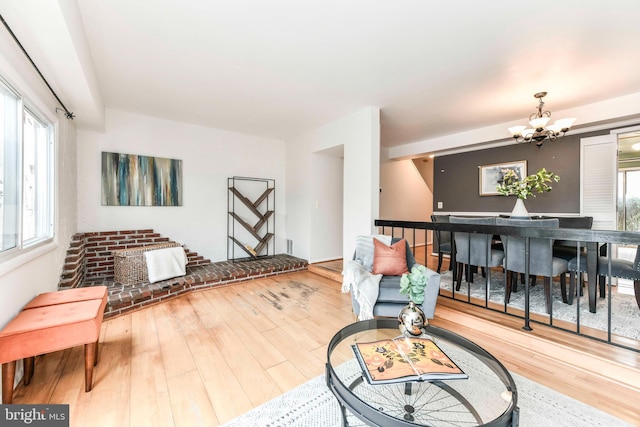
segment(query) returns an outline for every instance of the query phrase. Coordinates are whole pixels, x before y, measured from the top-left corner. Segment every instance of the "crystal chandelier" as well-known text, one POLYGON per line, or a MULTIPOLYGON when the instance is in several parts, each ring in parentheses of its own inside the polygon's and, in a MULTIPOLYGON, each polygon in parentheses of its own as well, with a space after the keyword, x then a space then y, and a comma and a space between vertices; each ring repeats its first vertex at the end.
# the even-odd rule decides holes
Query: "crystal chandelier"
POLYGON ((574 118, 568 118, 557 120, 554 124, 547 125, 551 117, 550 111, 542 111, 544 103, 542 98, 546 96, 548 92, 539 92, 534 95, 539 101, 537 112, 530 114, 529 121, 530 128, 523 126, 518 126, 510 127, 509 130, 516 141, 521 143, 526 142, 530 143, 536 140, 536 144, 539 148, 545 139, 554 140, 563 135, 570 129, 576 119, 574 118))

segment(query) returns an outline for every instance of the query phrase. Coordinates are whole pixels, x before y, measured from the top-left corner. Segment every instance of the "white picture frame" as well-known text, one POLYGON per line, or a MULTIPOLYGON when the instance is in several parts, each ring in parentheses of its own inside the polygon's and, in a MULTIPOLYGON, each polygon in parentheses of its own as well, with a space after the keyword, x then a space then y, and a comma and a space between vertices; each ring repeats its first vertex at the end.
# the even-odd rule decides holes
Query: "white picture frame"
POLYGON ((514 170, 520 179, 524 178, 527 174, 527 160, 521 160, 517 161, 478 166, 479 170, 479 196, 492 196, 501 194, 497 190, 497 186, 501 183, 505 173, 509 170, 514 170))

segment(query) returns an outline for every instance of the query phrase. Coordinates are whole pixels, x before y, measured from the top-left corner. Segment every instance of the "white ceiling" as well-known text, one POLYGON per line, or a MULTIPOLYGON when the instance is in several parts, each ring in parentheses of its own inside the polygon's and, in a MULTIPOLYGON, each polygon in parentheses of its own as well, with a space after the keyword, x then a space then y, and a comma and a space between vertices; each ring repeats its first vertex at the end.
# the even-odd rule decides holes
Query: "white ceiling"
POLYGON ((546 106, 553 114, 613 98, 640 92, 640 6, 637 0, 579 1, 540 0, 534 3, 509 0, 478 1, 376 0, 227 0, 41 0, 37 3, 0 0, 0 12, 20 39, 76 115, 79 128, 100 128, 104 107, 261 136, 288 139, 370 105, 381 108, 382 146, 393 147, 494 125, 525 120, 537 105, 533 93, 547 91, 546 106))

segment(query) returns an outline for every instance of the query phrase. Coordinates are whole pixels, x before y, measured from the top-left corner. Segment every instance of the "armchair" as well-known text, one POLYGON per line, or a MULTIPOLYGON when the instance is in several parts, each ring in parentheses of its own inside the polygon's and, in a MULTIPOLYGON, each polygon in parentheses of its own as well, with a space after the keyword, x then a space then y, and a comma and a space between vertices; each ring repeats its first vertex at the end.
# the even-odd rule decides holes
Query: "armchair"
MULTIPOLYGON (((400 293, 400 283, 401 275, 394 276, 390 275, 380 275, 377 297, 373 305, 373 316, 388 317, 397 317, 401 310, 410 302, 406 295, 400 293)), ((424 312, 426 317, 430 319, 434 317, 435 308, 440 286, 440 274, 439 274, 427 268, 428 285, 425 289, 425 298, 423 304, 418 305, 424 312)), ((411 270, 416 261, 408 243, 405 240, 406 250, 406 261, 408 270, 411 270)), ((353 310, 356 316, 360 316, 361 307, 355 295, 353 289, 350 289, 353 310)), ((368 257, 360 252, 368 250, 361 247, 357 244, 353 259, 357 262, 368 257)), ((403 239, 393 238, 391 244, 396 243, 403 239)), ((363 268, 370 274, 365 261, 363 268)), ((346 287, 343 281, 343 293, 346 287)), ((347 278, 346 271, 342 273, 347 278)), ((373 239, 373 236, 366 236, 373 239)))

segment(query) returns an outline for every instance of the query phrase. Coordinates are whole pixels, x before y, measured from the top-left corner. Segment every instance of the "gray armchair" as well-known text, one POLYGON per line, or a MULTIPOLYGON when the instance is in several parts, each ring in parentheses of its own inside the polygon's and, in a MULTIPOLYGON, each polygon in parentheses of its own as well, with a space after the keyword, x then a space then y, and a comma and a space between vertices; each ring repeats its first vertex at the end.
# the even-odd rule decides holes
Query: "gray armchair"
MULTIPOLYGON (((400 282, 401 276, 382 276, 379 286, 379 294, 373 309, 373 315, 383 317, 397 317, 400 311, 410 302, 406 295, 400 293, 400 282)), ((430 319, 434 317, 435 309, 440 287, 440 274, 439 274, 427 268, 428 280, 428 284, 425 290, 425 298, 423 304, 418 306, 424 311, 426 317, 430 319)), ((416 261, 408 243, 406 243, 406 256, 408 269, 411 270, 416 261)), ((360 312, 360 307, 352 292, 351 297, 353 310, 357 317, 360 312)), ((402 240, 398 238, 392 238, 392 244, 402 240)), ((358 259, 357 248, 354 254, 354 260, 358 259)))
MULTIPOLYGON (((544 291, 547 314, 551 312, 551 278, 559 275, 563 302, 567 303, 566 280, 566 273, 568 269, 567 260, 553 256, 553 239, 535 238, 530 238, 529 259, 529 275, 544 276, 544 291)), ((507 273, 505 285, 505 302, 509 302, 511 290, 511 272, 525 273, 527 260, 525 256, 526 242, 525 237, 503 235, 501 238, 505 251, 504 266, 507 273)), ((496 218, 496 225, 501 226, 559 228, 559 219, 524 220, 515 220, 503 218, 496 218)))

